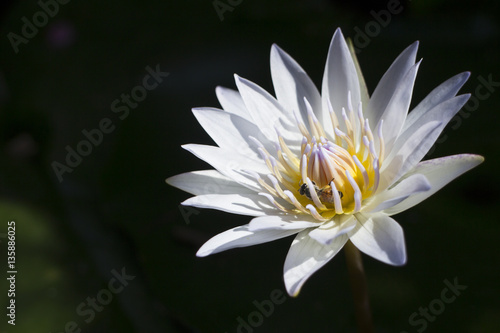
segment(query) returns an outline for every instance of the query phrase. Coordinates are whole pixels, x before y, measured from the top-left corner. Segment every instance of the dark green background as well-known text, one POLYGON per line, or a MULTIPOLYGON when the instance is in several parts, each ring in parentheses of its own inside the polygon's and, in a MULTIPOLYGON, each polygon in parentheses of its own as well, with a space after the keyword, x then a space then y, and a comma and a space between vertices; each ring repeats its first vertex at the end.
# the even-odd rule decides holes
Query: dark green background
MULTIPOLYGON (((164 178, 208 166, 179 147, 185 143, 213 143, 197 123, 190 109, 197 106, 219 106, 213 90, 218 84, 234 88, 233 72, 249 79, 273 92, 268 63, 271 44, 276 42, 302 65, 317 85, 321 82, 328 46, 334 31, 340 25, 345 36, 353 37, 375 21, 371 12, 386 8, 385 1, 242 1, 220 19, 211 1, 72 1, 59 7, 59 12, 15 53, 7 37, 10 32, 20 34, 23 15, 30 19, 40 8, 36 1, 3 3, 0 32, 0 231, 5 234, 9 220, 16 220, 17 244, 16 327, 7 325, 7 317, 0 311, 0 332, 63 332, 67 322, 75 321, 83 332, 237 332, 238 316, 247 319, 256 309, 253 301, 267 301, 274 290, 285 292, 282 277, 283 263, 292 237, 255 247, 234 250, 201 259, 194 255, 203 242, 220 231, 248 222, 250 218, 202 209, 184 219, 178 204, 190 195, 165 185, 164 178), (110 118, 117 128, 59 183, 51 167, 52 161, 64 162, 67 144, 74 148, 84 137, 81 131, 96 128, 102 118, 110 118), (111 102, 141 83, 147 66, 156 67, 171 74, 121 121, 111 110, 111 102), (114 269, 136 277, 89 324, 75 311, 79 304, 108 286, 114 269)), ((440 296, 446 279, 468 286, 429 326, 426 332, 500 332, 499 277, 499 187, 498 166, 500 89, 496 86, 490 96, 445 129, 446 138, 428 158, 460 153, 484 154, 487 162, 457 180, 420 205, 396 217, 405 230, 409 263, 403 268, 391 267, 364 256, 376 332, 418 332, 407 318, 440 296)), ((357 54, 371 92, 396 55, 415 40, 421 40, 418 56, 424 58, 415 87, 413 106, 440 82, 466 69, 473 73, 462 91, 474 94, 481 76, 500 83, 500 17, 496 1, 414 1, 402 3, 403 9, 357 54)), ((356 332, 352 301, 342 252, 308 281, 297 299, 286 298, 253 332, 356 332)), ((6 262, 6 240, 0 237, 0 300, 3 307, 7 305, 6 262)))

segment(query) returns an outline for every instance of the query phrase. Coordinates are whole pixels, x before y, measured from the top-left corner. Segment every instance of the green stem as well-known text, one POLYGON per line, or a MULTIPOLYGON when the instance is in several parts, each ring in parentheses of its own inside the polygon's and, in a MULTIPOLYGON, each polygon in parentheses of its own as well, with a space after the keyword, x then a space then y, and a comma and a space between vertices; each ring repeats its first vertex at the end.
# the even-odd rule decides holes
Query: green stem
POLYGON ((358 328, 360 333, 374 333, 370 308, 367 284, 362 261, 361 253, 351 241, 348 241, 344 247, 345 251, 351 287, 354 300, 358 328))

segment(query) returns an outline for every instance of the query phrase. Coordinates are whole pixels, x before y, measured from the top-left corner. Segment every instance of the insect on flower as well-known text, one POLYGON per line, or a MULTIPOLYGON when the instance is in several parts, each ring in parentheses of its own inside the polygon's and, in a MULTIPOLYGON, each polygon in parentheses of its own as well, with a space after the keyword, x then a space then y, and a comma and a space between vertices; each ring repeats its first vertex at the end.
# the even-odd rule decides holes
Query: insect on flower
MULTIPOLYGON (((332 185, 328 185, 324 186, 323 188, 319 188, 314 181, 312 183, 314 187, 314 190, 320 201, 324 203, 334 203, 334 199, 335 197, 332 190, 332 185)), ((308 199, 313 200, 311 194, 308 184, 306 182, 301 185, 299 189, 300 196, 301 195, 305 195, 308 199)), ((342 199, 343 195, 342 191, 337 191, 340 199, 342 199)), ((333 182, 333 178, 330 183, 330 184, 333 182)))

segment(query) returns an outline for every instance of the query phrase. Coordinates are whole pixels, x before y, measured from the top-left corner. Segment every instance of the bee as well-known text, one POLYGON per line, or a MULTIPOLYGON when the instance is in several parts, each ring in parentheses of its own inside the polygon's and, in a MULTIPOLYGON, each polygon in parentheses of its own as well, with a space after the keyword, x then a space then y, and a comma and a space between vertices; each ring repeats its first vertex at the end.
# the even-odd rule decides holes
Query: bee
MULTIPOLYGON (((316 193, 320 201, 324 203, 334 203, 334 197, 332 191, 331 185, 327 185, 322 188, 320 188, 316 185, 314 181, 312 181, 313 186, 316 193)), ((301 195, 305 195, 308 199, 312 200, 311 193, 307 183, 303 183, 299 188, 299 192, 301 195)), ((342 200, 343 194, 341 191, 338 191, 338 194, 342 200)))

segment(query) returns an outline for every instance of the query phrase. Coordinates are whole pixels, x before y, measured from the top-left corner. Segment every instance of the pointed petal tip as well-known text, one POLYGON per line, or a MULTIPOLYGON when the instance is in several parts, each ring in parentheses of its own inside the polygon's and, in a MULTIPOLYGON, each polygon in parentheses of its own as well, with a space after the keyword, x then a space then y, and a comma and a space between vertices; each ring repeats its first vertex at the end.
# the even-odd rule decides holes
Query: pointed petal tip
POLYGON ((185 174, 179 174, 166 178, 165 180, 166 184, 173 187, 183 190, 182 187, 182 176, 185 174))
POLYGON ((399 251, 399 253, 394 253, 390 258, 388 264, 393 265, 391 266, 399 267, 403 266, 407 264, 407 259, 406 242, 403 242, 403 244, 399 251))
POLYGON ((471 168, 477 166, 485 161, 485 157, 481 155, 475 154, 462 154, 458 155, 453 155, 449 157, 452 158, 457 158, 465 160, 468 160, 474 164, 471 168))
POLYGON ((275 43, 273 43, 271 47, 271 54, 270 59, 272 63, 273 61, 273 59, 276 58, 285 58, 287 55, 286 51, 285 51, 275 43))
POLYGON ((241 93, 240 88, 238 85, 242 84, 247 86, 255 83, 247 79, 242 77, 235 73, 234 76, 238 91, 241 93))
POLYGON ((208 240, 200 247, 196 253, 196 257, 205 257, 213 253, 213 247, 210 247, 206 245, 211 241, 209 240, 208 240))
POLYGON ((455 75, 446 81, 447 82, 452 82, 458 87, 457 92, 470 77, 471 73, 470 71, 465 71, 455 75))
POLYGON ((332 40, 332 42, 338 38, 342 38, 342 40, 344 40, 345 42, 345 40, 344 36, 340 27, 339 27, 335 30, 332 40))
POLYGON ((286 52, 279 47, 276 43, 273 43, 271 47, 270 58, 270 60, 271 66, 275 66, 272 64, 279 63, 283 60, 281 60, 286 52))
POLYGON ((392 265, 398 267, 406 265, 407 261, 406 247, 404 244, 404 251, 399 258, 393 260, 392 265))
POLYGON ((416 40, 402 51, 400 55, 405 55, 415 59, 418 49, 420 43, 419 40, 416 40))
POLYGON ((414 66, 415 66, 417 70, 418 70, 420 66, 423 61, 423 58, 419 58, 421 59, 417 62, 416 62, 414 66))
POLYGON ((340 27, 338 27, 335 31, 330 43, 330 48, 335 44, 339 42, 339 40, 345 43, 346 41, 346 40, 342 32, 340 27))
MULTIPOLYGON (((399 254, 394 254, 387 260, 381 261, 392 266, 399 267, 406 265, 407 261, 406 248, 404 248, 404 251, 398 255, 399 254)), ((381 259, 376 258, 379 260, 381 259)))
POLYGON ((188 151, 192 151, 190 150, 191 148, 189 147, 193 144, 183 144, 182 143, 181 148, 188 151))
POLYGON ((180 205, 187 206, 191 206, 191 204, 190 200, 195 197, 190 197, 192 198, 189 198, 181 202, 180 205))
POLYGON ((476 160, 477 164, 478 165, 484 162, 485 160, 484 156, 480 155, 471 154, 472 159, 475 160, 476 160))
POLYGON ((285 276, 284 275, 284 280, 285 286, 287 293, 289 296, 294 298, 298 297, 299 294, 301 290, 303 284, 296 283, 294 284, 287 283, 287 280, 285 276))
POLYGON ((403 50, 400 55, 406 54, 409 56, 413 57, 414 60, 420 43, 419 40, 417 40, 411 44, 403 50))
POLYGON ((195 107, 191 109, 191 111, 196 118, 196 114, 200 112, 202 109, 201 107, 195 107))
POLYGON ((392 262, 390 264, 396 267, 398 267, 405 266, 407 263, 407 259, 406 252, 403 257, 399 258, 397 259, 399 260, 395 260, 392 262))
POLYGON ((211 254, 213 252, 211 251, 206 251, 208 250, 204 249, 204 246, 203 246, 197 251, 196 256, 197 257, 205 257, 211 254))

